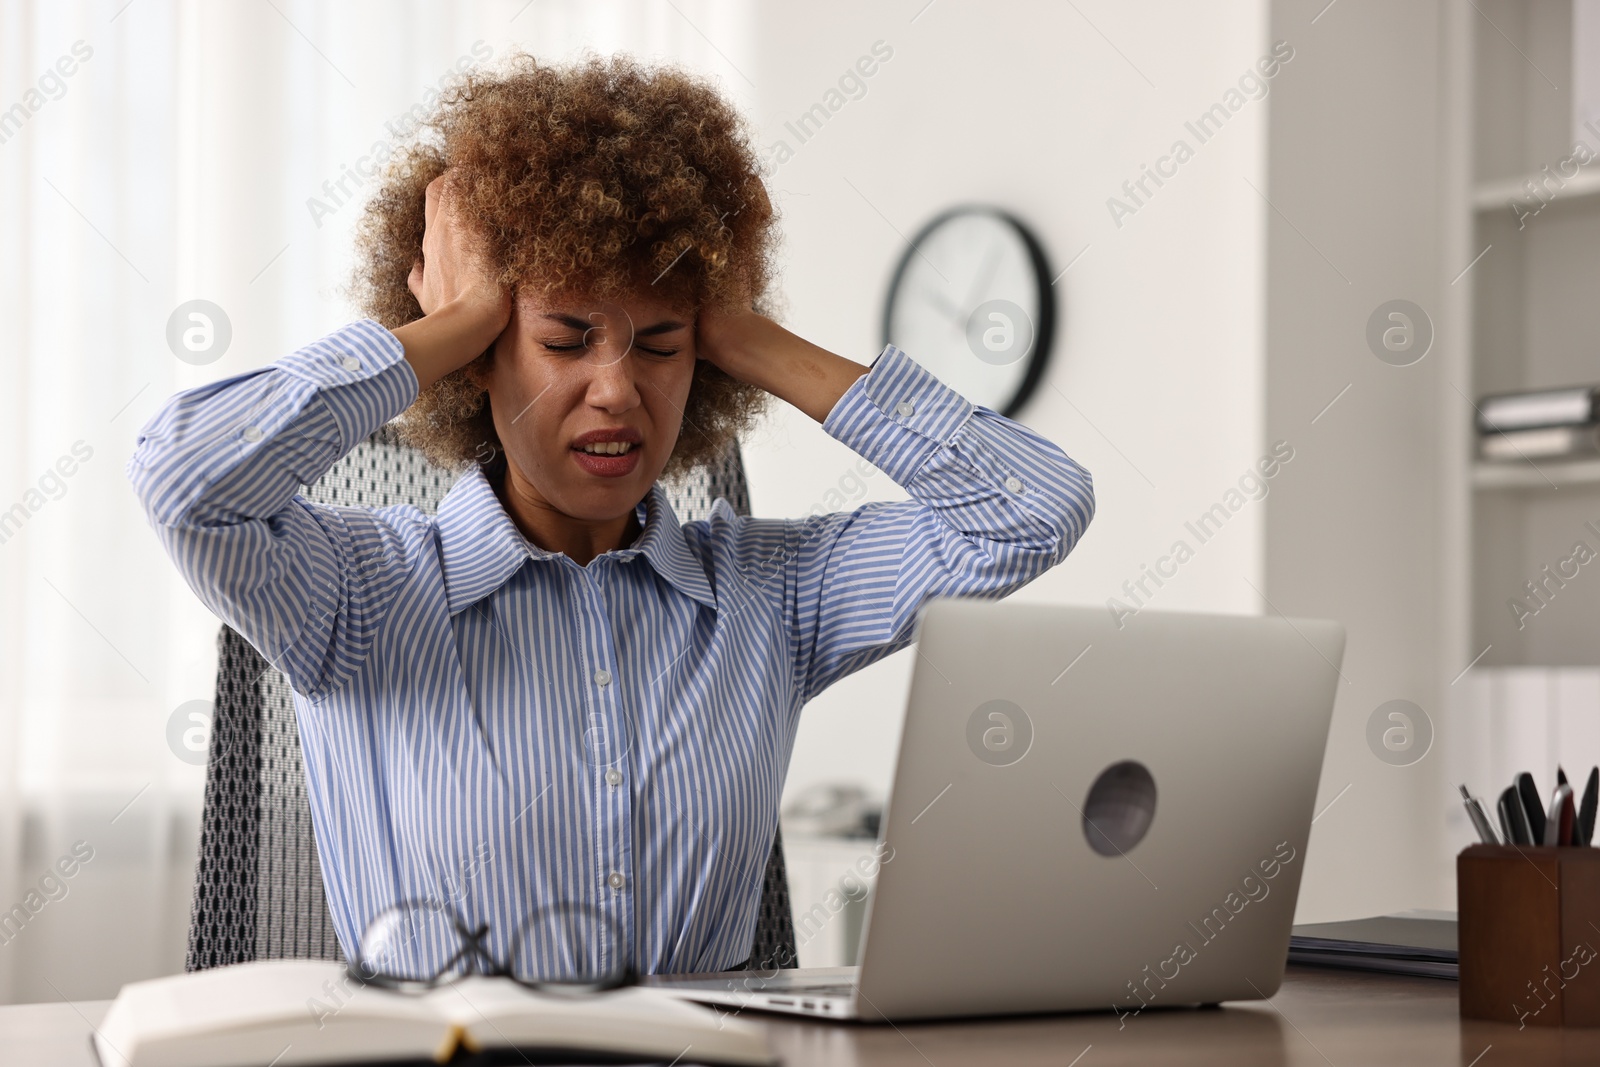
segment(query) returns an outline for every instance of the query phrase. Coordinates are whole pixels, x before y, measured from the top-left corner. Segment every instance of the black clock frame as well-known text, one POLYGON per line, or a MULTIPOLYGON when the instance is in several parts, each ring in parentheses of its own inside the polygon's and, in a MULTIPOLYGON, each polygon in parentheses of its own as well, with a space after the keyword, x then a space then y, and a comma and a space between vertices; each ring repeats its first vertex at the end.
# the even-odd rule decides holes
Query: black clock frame
POLYGON ((919 245, 941 226, 960 215, 988 215, 999 219, 1013 228, 1021 238, 1028 253, 1038 287, 1038 315, 1033 346, 1022 381, 999 413, 1008 418, 1015 418, 1037 390, 1052 354, 1056 319, 1055 294, 1048 261, 1042 244, 1031 229, 1017 217, 1001 208, 984 204, 960 204, 942 211, 922 227, 911 239, 906 251, 897 264, 890 281, 882 317, 882 345, 889 344, 894 307, 904 276, 919 245))

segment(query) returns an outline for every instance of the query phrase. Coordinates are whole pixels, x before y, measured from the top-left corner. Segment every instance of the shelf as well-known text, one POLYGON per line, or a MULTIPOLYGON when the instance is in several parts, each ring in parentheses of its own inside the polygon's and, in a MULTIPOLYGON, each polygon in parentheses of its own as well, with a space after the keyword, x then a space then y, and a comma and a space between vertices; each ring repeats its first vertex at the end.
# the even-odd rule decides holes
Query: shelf
MULTIPOLYGON (((1529 181, 1539 182, 1544 176, 1540 174, 1529 174, 1516 178, 1480 183, 1473 189, 1473 206, 1479 212, 1506 210, 1509 201, 1516 200, 1532 203, 1533 198, 1523 185, 1529 181)), ((1600 196, 1600 166, 1590 165, 1571 178, 1563 179, 1566 183, 1560 188, 1548 193, 1550 199, 1559 202, 1579 201, 1600 196)))
POLYGON ((1523 463, 1495 463, 1479 462, 1474 464, 1472 474, 1473 487, 1478 490, 1545 490, 1586 486, 1600 486, 1600 458, 1587 460, 1554 462, 1539 466, 1523 463))
MULTIPOLYGON (((1451 265, 1437 288, 1445 294, 1435 334, 1457 340, 1450 375, 1461 395, 1478 398, 1598 380, 1593 340, 1600 315, 1593 282, 1600 273, 1600 155, 1600 119, 1584 124, 1593 107, 1574 88, 1597 60, 1576 46, 1575 14, 1590 15, 1578 0, 1497 1, 1451 8, 1450 153, 1443 170, 1458 184, 1444 202, 1463 197, 1467 203, 1449 214, 1441 260, 1451 265)), ((1592 561, 1600 525, 1600 453, 1581 450, 1557 455, 1509 452, 1510 460, 1481 455, 1476 424, 1441 423, 1443 521, 1463 536, 1440 539, 1445 567, 1438 618, 1453 658, 1440 689, 1473 724, 1458 724, 1457 737, 1472 739, 1457 753, 1494 751, 1507 746, 1483 718, 1487 692, 1498 699, 1544 668, 1586 667, 1591 687, 1600 675, 1600 579, 1568 580, 1576 556, 1592 561), (1490 684, 1474 676, 1505 671, 1490 684), (1453 696, 1469 689, 1483 689, 1471 698, 1453 696)), ((1532 746, 1557 726, 1542 682, 1528 681, 1534 691, 1517 697, 1515 710, 1535 723, 1532 746)))

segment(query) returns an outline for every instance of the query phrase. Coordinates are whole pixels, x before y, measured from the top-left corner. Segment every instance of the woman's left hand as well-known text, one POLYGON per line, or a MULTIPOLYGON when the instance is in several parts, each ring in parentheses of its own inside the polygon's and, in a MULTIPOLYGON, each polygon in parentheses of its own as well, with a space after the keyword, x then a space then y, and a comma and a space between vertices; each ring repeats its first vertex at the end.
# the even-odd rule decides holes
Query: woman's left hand
POLYGON ((739 368, 756 355, 761 343, 772 338, 771 330, 778 325, 752 309, 748 289, 743 289, 740 294, 737 310, 723 311, 704 309, 697 315, 695 334, 697 357, 708 361, 736 379, 745 380, 739 368))
POLYGON ((763 345, 771 341, 775 331, 782 330, 772 320, 749 309, 736 312, 704 312, 698 317, 696 327, 696 346, 698 358, 707 360, 732 377, 741 380, 748 380, 746 369, 751 361, 758 358, 763 345))
POLYGON ((794 334, 770 318, 754 311, 745 299, 737 312, 700 311, 696 323, 697 357, 709 361, 731 377, 756 386, 802 410, 821 424, 850 384, 867 372, 867 367, 834 354, 794 334))

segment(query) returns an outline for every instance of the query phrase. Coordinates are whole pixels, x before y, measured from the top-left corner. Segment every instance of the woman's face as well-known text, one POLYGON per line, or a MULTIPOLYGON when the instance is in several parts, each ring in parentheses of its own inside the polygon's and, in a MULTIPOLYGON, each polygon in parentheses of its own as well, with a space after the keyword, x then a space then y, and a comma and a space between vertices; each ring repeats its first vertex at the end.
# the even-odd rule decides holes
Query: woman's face
POLYGON ((676 444, 696 362, 693 314, 639 296, 619 302, 587 301, 583 297, 518 297, 507 328, 497 341, 484 384, 488 391, 495 428, 509 461, 544 502, 573 519, 604 522, 627 514, 646 494, 662 472, 676 444))

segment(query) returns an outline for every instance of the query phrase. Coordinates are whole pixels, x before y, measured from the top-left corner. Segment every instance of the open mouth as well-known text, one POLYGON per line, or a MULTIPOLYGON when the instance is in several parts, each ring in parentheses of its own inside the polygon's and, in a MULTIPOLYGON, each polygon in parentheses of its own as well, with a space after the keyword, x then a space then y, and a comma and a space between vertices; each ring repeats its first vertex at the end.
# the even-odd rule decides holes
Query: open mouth
POLYGON ((578 465, 588 473, 602 477, 620 477, 632 473, 639 464, 643 446, 642 441, 627 439, 638 434, 631 434, 627 431, 601 431, 612 439, 593 440, 572 444, 570 451, 578 465))

